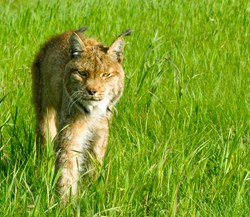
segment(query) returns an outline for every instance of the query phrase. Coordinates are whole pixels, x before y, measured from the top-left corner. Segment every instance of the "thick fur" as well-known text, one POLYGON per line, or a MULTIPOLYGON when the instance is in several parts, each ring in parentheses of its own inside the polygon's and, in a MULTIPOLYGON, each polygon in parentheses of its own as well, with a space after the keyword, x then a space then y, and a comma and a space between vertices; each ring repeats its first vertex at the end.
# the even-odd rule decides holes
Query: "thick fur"
POLYGON ((91 38, 85 38, 80 32, 85 31, 88 27, 83 27, 75 31, 69 31, 51 38, 44 44, 34 60, 32 69, 34 102, 37 122, 36 128, 37 144, 37 148, 38 154, 42 152, 47 142, 47 125, 49 128, 49 134, 50 142, 58 133, 56 150, 58 155, 55 166, 57 172, 61 169, 61 173, 57 184, 59 196, 61 196, 65 193, 64 201, 68 201, 69 191, 71 187, 71 193, 74 197, 77 192, 77 181, 81 171, 85 171, 90 163, 88 159, 95 158, 102 164, 108 139, 108 123, 111 116, 113 106, 122 95, 124 83, 124 72, 122 67, 124 43, 123 36, 128 35, 127 31, 123 33, 114 41, 110 47, 106 47, 95 40, 91 38))

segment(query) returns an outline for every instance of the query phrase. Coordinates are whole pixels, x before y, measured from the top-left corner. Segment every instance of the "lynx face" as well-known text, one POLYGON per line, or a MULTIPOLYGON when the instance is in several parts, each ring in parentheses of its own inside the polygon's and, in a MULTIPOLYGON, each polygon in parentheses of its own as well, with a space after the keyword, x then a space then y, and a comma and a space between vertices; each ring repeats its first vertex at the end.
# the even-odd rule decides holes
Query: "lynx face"
POLYGON ((107 108, 110 103, 114 104, 120 96, 123 90, 123 85, 124 73, 121 64, 109 54, 107 49, 101 45, 94 46, 90 46, 86 47, 86 51, 82 52, 79 56, 78 52, 66 66, 66 72, 64 78, 64 82, 67 93, 72 101, 76 105, 78 109, 85 112, 92 113, 94 107, 97 107, 99 112, 102 114, 105 114, 107 108))

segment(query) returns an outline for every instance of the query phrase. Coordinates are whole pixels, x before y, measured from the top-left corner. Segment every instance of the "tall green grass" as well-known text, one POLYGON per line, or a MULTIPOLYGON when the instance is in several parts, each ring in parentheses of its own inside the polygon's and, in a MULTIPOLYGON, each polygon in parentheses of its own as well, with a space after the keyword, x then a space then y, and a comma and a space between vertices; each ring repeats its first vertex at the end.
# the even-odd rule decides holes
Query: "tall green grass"
POLYGON ((51 1, 8 1, 0 0, 0 85, 0 216, 196 216, 248 216, 250 212, 250 147, 250 125, 250 85, 249 42, 250 2, 241 0, 237 1, 164 1, 124 1, 73 1, 63 0, 59 2, 51 1), (61 33, 69 29, 76 29, 85 25, 91 26, 85 34, 89 37, 94 37, 108 45, 123 31, 130 28, 134 30, 133 34, 126 38, 124 69, 126 74, 124 95, 116 106, 118 113, 114 115, 110 129, 109 144, 104 162, 97 179, 86 178, 81 184, 78 197, 67 206, 60 209, 55 190, 55 180, 53 144, 49 144, 42 157, 36 162, 35 149, 35 122, 31 90, 31 65, 35 54, 49 36, 61 33))

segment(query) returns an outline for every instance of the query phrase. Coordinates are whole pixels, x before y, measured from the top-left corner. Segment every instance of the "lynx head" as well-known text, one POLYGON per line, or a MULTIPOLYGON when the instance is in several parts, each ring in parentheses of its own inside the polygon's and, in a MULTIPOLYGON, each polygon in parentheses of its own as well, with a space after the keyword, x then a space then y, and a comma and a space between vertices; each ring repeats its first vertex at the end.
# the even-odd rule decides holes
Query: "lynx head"
POLYGON ((92 113, 93 110, 97 110, 100 114, 106 114, 108 106, 112 107, 122 95, 124 82, 124 72, 122 67, 124 44, 123 36, 128 35, 132 32, 128 30, 122 34, 112 43, 110 47, 105 46, 92 39, 83 39, 77 32, 73 32, 69 39, 69 46, 70 50, 69 54, 71 59, 66 66, 66 69, 64 77, 64 84, 67 94, 78 109, 83 112, 88 113, 92 113))

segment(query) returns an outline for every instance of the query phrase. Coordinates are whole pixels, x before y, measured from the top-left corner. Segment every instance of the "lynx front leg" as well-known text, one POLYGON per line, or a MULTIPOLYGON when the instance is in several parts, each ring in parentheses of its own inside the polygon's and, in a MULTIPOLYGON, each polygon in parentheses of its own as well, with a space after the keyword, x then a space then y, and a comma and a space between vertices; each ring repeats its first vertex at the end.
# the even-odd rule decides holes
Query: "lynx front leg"
POLYGON ((94 154, 95 154, 98 161, 102 164, 104 157, 106 149, 108 138, 108 124, 106 124, 106 127, 101 129, 98 129, 95 136, 94 141, 93 148, 94 154))
POLYGON ((96 128, 94 133, 93 131, 93 136, 91 142, 91 147, 88 153, 88 161, 86 165, 88 170, 88 175, 93 179, 97 179, 98 177, 99 171, 105 155, 106 145, 107 147, 108 133, 108 128, 104 128, 106 129, 99 129, 98 131, 96 128))
POLYGON ((56 162, 56 173, 60 171, 61 167, 61 173, 57 183, 58 193, 61 198, 65 192, 64 203, 67 203, 68 199, 69 199, 70 191, 73 198, 76 196, 77 190, 77 183, 82 167, 86 160, 86 152, 88 148, 88 141, 86 140, 88 131, 77 124, 73 124, 69 126, 59 134, 58 143, 57 149, 58 155, 56 162))

